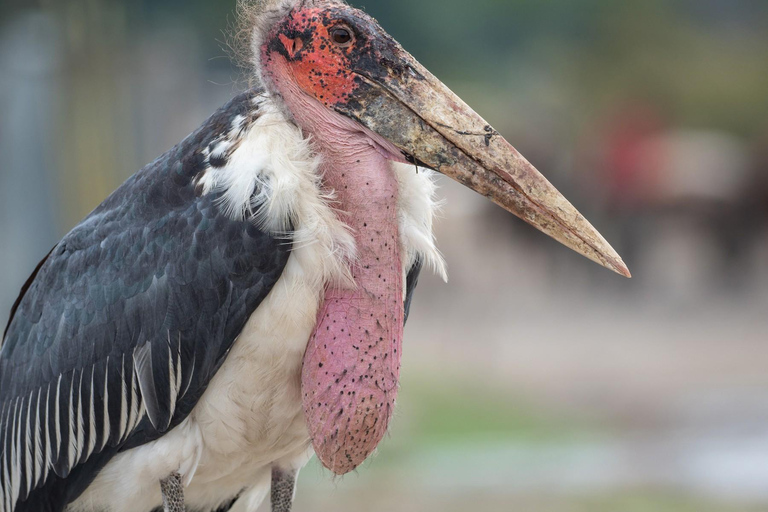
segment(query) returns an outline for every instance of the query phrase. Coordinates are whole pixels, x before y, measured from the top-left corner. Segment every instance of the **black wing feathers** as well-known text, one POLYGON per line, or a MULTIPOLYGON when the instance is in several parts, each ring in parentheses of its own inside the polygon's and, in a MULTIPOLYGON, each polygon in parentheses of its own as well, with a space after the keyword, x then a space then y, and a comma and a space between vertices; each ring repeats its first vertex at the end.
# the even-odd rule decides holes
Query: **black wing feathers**
POLYGON ((231 130, 234 118, 255 119, 254 91, 233 100, 178 146, 129 179, 56 246, 25 288, 13 312, 0 356, 0 511, 62 510, 119 449, 151 441, 182 421, 194 407, 248 319, 279 278, 288 259, 290 246, 245 222, 234 221, 220 212, 217 194, 200 195, 194 178, 206 168, 204 150, 231 130))
POLYGON ((421 271, 423 268, 423 260, 419 257, 407 274, 406 285, 406 294, 404 306, 404 322, 407 322, 410 312, 411 303, 416 289, 421 271))
POLYGON ((4 340, 8 332, 10 325, 19 306, 27 291, 30 287, 37 276, 41 268, 48 259, 50 255, 55 249, 55 246, 38 264, 32 273, 22 287, 19 295, 11 308, 9 319, 3 334, 2 340, 4 340))

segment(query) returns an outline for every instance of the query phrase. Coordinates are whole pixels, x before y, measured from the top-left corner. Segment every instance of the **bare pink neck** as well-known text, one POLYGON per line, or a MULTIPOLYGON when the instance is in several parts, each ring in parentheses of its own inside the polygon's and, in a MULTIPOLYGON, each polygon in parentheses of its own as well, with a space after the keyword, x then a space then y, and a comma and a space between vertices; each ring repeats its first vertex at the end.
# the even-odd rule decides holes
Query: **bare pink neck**
POLYGON ((305 354, 302 376, 303 405, 315 452, 327 468, 338 474, 344 474, 354 469, 370 455, 385 435, 393 410, 398 387, 403 330, 403 277, 397 213, 398 186, 389 161, 396 151, 355 123, 329 110, 296 89, 287 80, 281 93, 296 121, 312 138, 323 158, 322 175, 324 189, 335 194, 337 213, 353 232, 356 241, 357 257, 351 269, 356 289, 327 288, 318 316, 318 320, 305 354))
POLYGON ((396 207, 397 203, 397 186, 388 162, 375 152, 369 151, 327 162, 326 183, 336 190, 342 217, 354 232, 358 254, 351 270, 357 289, 327 288, 316 327, 308 345, 304 360, 302 379, 304 410, 316 454, 326 466, 338 474, 344 474, 356 468, 373 452, 386 433, 393 411, 398 387, 403 330, 403 278, 396 207))

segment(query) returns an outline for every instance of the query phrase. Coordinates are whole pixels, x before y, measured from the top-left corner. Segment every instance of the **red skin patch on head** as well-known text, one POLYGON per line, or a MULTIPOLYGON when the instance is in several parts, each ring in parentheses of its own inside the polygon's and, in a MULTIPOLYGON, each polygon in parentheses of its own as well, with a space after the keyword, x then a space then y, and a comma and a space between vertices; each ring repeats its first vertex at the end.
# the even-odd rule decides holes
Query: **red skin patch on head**
MULTIPOLYGON (((329 107, 337 103, 345 102, 359 85, 355 81, 355 74, 350 70, 349 55, 353 50, 353 46, 342 47, 332 41, 330 33, 338 24, 327 19, 327 9, 312 8, 299 11, 286 21, 278 36, 288 56, 287 65, 295 81, 301 89, 329 107), (284 34, 293 33, 298 34, 295 39, 284 34), (302 44, 297 46, 296 39, 302 40, 302 44), (311 39, 305 42, 301 37, 311 39)), ((267 58, 265 62, 272 58, 286 58, 266 47, 267 58)))

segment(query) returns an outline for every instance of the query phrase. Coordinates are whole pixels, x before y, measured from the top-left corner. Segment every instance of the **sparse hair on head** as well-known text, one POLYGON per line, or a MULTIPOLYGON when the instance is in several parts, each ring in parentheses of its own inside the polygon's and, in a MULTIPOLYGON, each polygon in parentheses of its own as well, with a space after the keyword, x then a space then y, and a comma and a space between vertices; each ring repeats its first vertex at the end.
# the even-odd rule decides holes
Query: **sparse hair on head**
POLYGON ((235 63, 246 72, 249 86, 264 86, 260 68, 260 49, 275 24, 285 17, 295 8, 323 4, 346 4, 345 0, 238 0, 236 14, 237 20, 229 43, 235 63))

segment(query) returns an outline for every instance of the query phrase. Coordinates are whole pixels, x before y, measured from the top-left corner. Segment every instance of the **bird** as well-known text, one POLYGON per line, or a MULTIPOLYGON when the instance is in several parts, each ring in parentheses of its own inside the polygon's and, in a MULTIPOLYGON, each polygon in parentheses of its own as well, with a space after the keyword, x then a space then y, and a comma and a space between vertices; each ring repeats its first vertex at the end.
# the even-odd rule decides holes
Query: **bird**
POLYGON ((426 266, 443 277, 446 269, 433 235, 436 175, 445 175, 484 196, 579 253, 628 278, 628 267, 600 234, 505 138, 401 47, 372 17, 340 0, 263 0, 240 5, 253 85, 223 106, 182 142, 132 176, 54 246, 23 287, 2 337, 0 368, 0 512, 254 512, 269 495, 273 512, 290 512, 298 473, 314 455, 336 476, 351 472, 369 457, 385 436, 398 392, 403 332, 420 274, 426 266))

